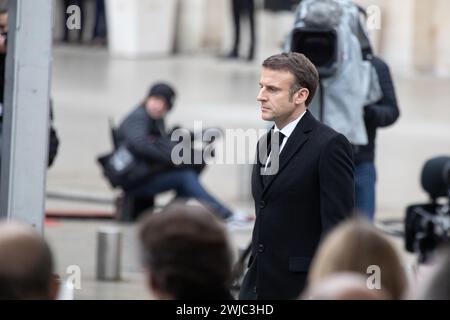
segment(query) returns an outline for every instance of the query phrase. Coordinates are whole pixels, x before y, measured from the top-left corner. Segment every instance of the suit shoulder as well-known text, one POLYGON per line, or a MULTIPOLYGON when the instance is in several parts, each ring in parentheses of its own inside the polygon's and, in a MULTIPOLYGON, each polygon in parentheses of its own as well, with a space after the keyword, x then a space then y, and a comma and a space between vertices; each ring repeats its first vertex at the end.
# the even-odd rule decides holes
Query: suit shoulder
POLYGON ((326 144, 327 143, 332 140, 337 139, 344 139, 348 142, 344 135, 336 131, 332 128, 322 123, 318 122, 318 124, 315 131, 315 136, 322 142, 326 144))

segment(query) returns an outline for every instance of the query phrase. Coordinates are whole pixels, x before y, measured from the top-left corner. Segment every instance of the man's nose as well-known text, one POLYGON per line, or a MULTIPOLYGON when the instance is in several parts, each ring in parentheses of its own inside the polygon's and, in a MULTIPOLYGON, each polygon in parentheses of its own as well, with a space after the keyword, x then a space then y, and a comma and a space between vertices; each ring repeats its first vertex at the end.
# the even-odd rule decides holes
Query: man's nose
POLYGON ((257 97, 257 101, 262 101, 266 100, 266 98, 264 94, 263 89, 260 89, 260 90, 257 97))

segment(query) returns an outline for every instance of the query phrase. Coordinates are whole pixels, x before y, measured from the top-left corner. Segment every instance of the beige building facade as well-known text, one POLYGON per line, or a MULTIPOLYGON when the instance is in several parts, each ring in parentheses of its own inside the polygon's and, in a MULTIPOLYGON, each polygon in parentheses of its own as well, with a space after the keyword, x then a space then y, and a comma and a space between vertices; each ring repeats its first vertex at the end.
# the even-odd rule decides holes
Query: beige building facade
POLYGON ((373 5, 378 6, 381 12, 381 29, 372 32, 378 40, 377 45, 377 52, 387 59, 396 70, 403 73, 416 72, 448 77, 450 76, 450 38, 448 34, 450 27, 450 21, 448 17, 450 10, 450 1, 446 0, 355 0, 365 7, 373 5))
MULTIPOLYGON (((403 74, 416 74, 416 73, 450 77, 450 37, 448 33, 450 29, 450 20, 448 16, 450 9, 450 1, 446 0, 355 0, 362 6, 369 9, 369 28, 376 52, 385 58, 396 72, 403 74)), ((182 45, 178 48, 183 52, 185 48, 189 51, 207 49, 225 49, 231 42, 231 16, 229 0, 183 0, 182 12, 191 2, 204 11, 192 12, 181 21, 178 29, 178 35, 184 33, 183 40, 192 36, 200 46, 195 48, 182 45), (187 34, 191 23, 195 24, 199 21, 204 21, 204 28, 198 28, 198 34, 187 34), (201 2, 204 6, 198 6, 201 2)), ((292 27, 293 19, 293 14, 286 12, 277 14, 263 11, 259 2, 257 14, 258 46, 261 55, 278 47, 292 27)))
MULTIPOLYGON (((447 16, 450 11, 450 1, 446 0, 354 0, 369 11, 369 26, 372 40, 377 53, 387 60, 395 72, 406 75, 419 73, 446 77, 450 77, 450 37, 447 32, 450 28, 450 20, 447 16)), ((123 2, 124 6, 134 1, 138 1, 142 10, 156 8, 155 2, 168 3, 175 3, 175 20, 168 23, 174 24, 173 34, 168 35, 173 46, 173 51, 185 54, 210 53, 217 54, 224 53, 231 47, 232 39, 232 27, 231 0, 106 0, 106 4, 113 2, 123 2)), ((280 47, 293 25, 294 16, 293 12, 272 13, 263 10, 263 0, 256 0, 257 44, 257 60, 280 49, 280 47)), ((94 0, 87 0, 86 28, 92 28, 94 0)), ((145 24, 157 29, 168 22, 160 16, 160 21, 156 20, 145 24)), ((246 22, 243 22, 242 44, 245 48, 248 37, 246 22)), ((55 13, 63 12, 62 1, 55 0, 55 13)), ((142 31, 142 42, 146 37, 155 36, 155 32, 142 31)), ((56 14, 56 26, 62 23, 60 15, 56 14)), ((122 21, 110 20, 108 24, 120 24, 122 21)), ((55 38, 61 32, 61 28, 55 28, 55 38)), ((142 11, 135 14, 140 15, 142 11)))

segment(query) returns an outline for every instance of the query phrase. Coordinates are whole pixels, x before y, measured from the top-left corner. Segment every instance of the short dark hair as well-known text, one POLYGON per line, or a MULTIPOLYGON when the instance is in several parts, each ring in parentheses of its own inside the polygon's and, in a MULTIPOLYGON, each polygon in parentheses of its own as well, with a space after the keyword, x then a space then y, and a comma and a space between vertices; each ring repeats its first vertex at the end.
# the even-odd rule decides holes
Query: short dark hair
POLYGON ((319 73, 314 65, 305 55, 294 52, 287 53, 283 53, 274 55, 266 59, 262 64, 263 67, 273 70, 280 70, 287 71, 293 74, 295 79, 290 88, 291 98, 295 92, 296 92, 302 88, 308 89, 309 95, 306 101, 306 106, 308 106, 314 97, 319 81, 319 73))
POLYGON ((152 214, 141 223, 140 237, 144 265, 150 271, 153 280, 157 283, 158 287, 171 295, 176 299, 220 299, 227 295, 231 279, 232 262, 230 249, 224 228, 217 219, 205 207, 184 205, 177 203, 167 207, 161 212, 152 214))
POLYGON ((169 110, 171 110, 174 104, 176 96, 176 92, 173 86, 163 82, 158 82, 160 83, 155 83, 150 89, 148 94, 148 98, 154 96, 156 96, 162 98, 166 101, 169 110))

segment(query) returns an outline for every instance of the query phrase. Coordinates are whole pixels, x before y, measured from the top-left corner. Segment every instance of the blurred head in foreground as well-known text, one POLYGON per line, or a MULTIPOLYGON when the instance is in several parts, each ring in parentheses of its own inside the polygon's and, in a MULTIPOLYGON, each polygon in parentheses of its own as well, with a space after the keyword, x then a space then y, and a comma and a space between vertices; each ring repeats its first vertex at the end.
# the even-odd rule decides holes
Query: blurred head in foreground
POLYGON ((384 300, 392 298, 384 289, 369 289, 367 285, 367 279, 362 275, 355 273, 337 273, 325 278, 312 287, 311 287, 302 295, 301 299, 320 300, 384 300))
POLYGON ((57 295, 59 286, 56 278, 53 273, 53 261, 51 252, 49 247, 43 238, 32 228, 17 222, 6 222, 0 222, 0 299, 55 299, 57 295))
POLYGON ((224 228, 220 222, 203 206, 183 205, 178 203, 169 206, 160 212, 153 214, 142 221, 139 234, 144 264, 148 272, 148 285, 157 299, 226 299, 231 298, 228 289, 231 279, 232 260, 231 253, 224 228))
POLYGON ((407 284, 406 279, 405 272, 401 264, 399 256, 389 241, 376 229, 368 222, 362 219, 357 218, 346 221, 340 225, 330 233, 320 247, 313 261, 308 280, 309 286, 312 287, 327 277, 336 273, 348 272, 357 273, 363 276, 368 282, 371 289, 381 289, 385 291, 394 299, 401 299, 406 289, 407 284))

